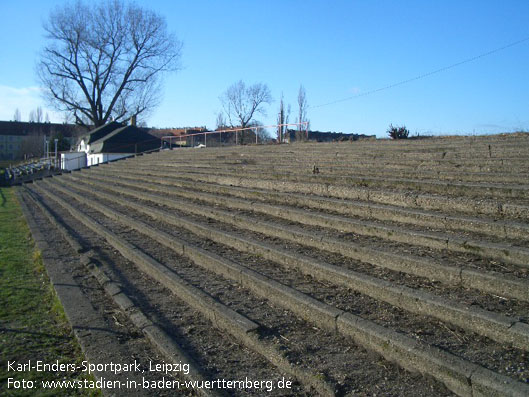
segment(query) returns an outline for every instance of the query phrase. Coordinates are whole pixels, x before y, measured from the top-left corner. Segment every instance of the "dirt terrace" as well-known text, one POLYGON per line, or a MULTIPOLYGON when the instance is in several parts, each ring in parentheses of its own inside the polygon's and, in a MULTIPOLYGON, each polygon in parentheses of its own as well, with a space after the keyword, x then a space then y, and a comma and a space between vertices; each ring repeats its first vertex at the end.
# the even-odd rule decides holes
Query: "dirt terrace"
POLYGON ((105 312, 119 313, 122 327, 136 340, 133 354, 164 357, 165 361, 187 360, 193 365, 187 379, 204 380, 223 379, 292 380, 291 389, 240 388, 187 391, 192 394, 269 395, 529 395, 529 163, 529 136, 515 135, 398 142, 358 142, 172 150, 143 156, 39 181, 20 188, 21 196, 37 226, 64 255, 81 260, 75 272, 91 282, 85 298, 94 305, 103 306, 101 297, 94 298, 94 289, 106 293, 105 312))

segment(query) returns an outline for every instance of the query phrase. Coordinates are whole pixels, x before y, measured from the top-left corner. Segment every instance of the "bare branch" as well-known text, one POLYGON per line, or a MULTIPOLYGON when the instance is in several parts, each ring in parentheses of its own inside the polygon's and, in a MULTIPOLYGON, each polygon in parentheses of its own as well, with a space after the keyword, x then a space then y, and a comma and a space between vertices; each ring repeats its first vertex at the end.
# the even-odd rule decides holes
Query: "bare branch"
POLYGON ((167 29, 165 19, 156 13, 134 4, 127 4, 122 0, 105 0, 99 3, 85 3, 81 1, 57 8, 50 16, 44 27, 50 43, 43 49, 37 69, 40 80, 46 89, 45 97, 51 105, 60 111, 69 112, 79 121, 85 119, 97 126, 104 124, 111 119, 120 120, 135 114, 150 112, 159 102, 160 82, 164 73, 178 70, 182 45, 167 29))
MULTIPOLYGON (((310 122, 307 118, 307 113, 308 103, 306 97, 306 93, 304 88, 301 84, 298 93, 298 118, 297 122, 299 123, 310 122)), ((304 129, 303 125, 299 124, 298 129, 300 131, 304 129)))
POLYGON ((247 127, 252 121, 255 114, 267 115, 266 114, 263 104, 269 104, 273 101, 271 95, 270 91, 267 85, 262 83, 257 83, 247 88, 244 82, 240 81, 231 85, 220 98, 223 109, 229 121, 231 126, 234 126, 233 119, 242 127, 247 127))

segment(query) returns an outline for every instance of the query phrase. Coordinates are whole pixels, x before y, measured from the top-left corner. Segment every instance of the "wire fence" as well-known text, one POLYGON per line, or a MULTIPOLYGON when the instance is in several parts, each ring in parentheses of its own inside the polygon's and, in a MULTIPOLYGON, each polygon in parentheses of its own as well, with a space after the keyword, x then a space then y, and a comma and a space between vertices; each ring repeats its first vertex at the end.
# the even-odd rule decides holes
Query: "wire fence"
POLYGON ((218 129, 213 131, 205 131, 175 135, 169 135, 161 137, 161 148, 188 147, 206 147, 269 143, 274 140, 279 143, 292 141, 292 139, 303 140, 308 139, 308 122, 290 123, 262 126, 260 125, 247 127, 218 129))

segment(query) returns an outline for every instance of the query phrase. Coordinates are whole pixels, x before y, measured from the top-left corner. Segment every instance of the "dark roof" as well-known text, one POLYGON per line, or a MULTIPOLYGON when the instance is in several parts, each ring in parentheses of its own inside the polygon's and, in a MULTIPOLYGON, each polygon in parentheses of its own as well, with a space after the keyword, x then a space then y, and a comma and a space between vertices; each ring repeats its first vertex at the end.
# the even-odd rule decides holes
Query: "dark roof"
POLYGON ((80 138, 80 139, 85 139, 85 144, 90 144, 102 138, 111 133, 117 129, 123 127, 123 124, 113 121, 113 122, 103 125, 91 131, 80 138))
POLYGON ((118 128, 107 134, 103 137, 91 143, 90 152, 93 153, 131 153, 142 152, 155 149, 160 147, 160 140, 146 132, 142 129, 131 125, 118 128))

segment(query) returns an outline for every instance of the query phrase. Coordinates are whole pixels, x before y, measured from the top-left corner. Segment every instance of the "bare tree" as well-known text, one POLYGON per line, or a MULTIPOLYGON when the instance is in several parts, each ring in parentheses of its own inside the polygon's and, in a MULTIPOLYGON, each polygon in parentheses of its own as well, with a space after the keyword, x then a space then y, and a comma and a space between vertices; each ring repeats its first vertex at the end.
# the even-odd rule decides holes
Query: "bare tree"
MULTIPOLYGON (((306 92, 302 84, 300 87, 298 93, 298 118, 297 123, 299 123, 310 122, 307 118, 307 113, 308 103, 306 97, 306 92)), ((301 131, 304 129, 304 126, 300 124, 298 127, 298 130, 301 131)))
POLYGON ((35 109, 36 110, 31 110, 29 114, 29 122, 33 122, 42 123, 43 121, 43 116, 42 109, 40 106, 35 109))
POLYGON ((71 113, 76 123, 84 125, 88 122, 98 127, 113 119, 119 121, 151 110, 159 103, 160 83, 163 73, 177 70, 181 52, 181 44, 167 29, 165 19, 156 13, 133 4, 126 4, 121 0, 106 0, 99 3, 85 3, 81 1, 60 7, 51 13, 44 26, 49 42, 43 51, 37 67, 39 77, 46 90, 46 98, 50 104, 60 111, 71 113))
POLYGON ((50 123, 50 120, 48 112, 46 112, 45 118, 45 122, 48 123, 50 123))
MULTIPOLYGON (((254 120, 255 114, 267 115, 263 106, 265 104, 270 104, 272 101, 271 93, 267 85, 262 83, 257 83, 247 87, 244 82, 240 81, 231 85, 220 98, 224 112, 228 118, 229 122, 232 127, 239 126, 243 128, 250 126, 254 120)), ((241 133, 241 144, 245 143, 244 132, 241 133)), ((238 134, 236 131, 235 136, 235 141, 238 142, 238 134)))
POLYGON ((14 121, 19 122, 21 121, 21 114, 19 109, 17 107, 14 113, 14 116, 13 117, 14 121))
POLYGON ((257 83, 251 86, 246 87, 244 82, 240 81, 230 86, 220 98, 224 112, 227 117, 229 122, 232 127, 237 126, 244 128, 250 124, 256 114, 266 115, 266 111, 263 107, 264 104, 270 104, 272 101, 271 93, 267 85, 262 83, 257 83))
POLYGON ((224 116, 222 112, 217 113, 216 124, 217 129, 222 129, 226 127, 227 125, 224 116))
POLYGON ((36 122, 41 123, 43 122, 43 112, 41 107, 39 106, 38 106, 35 111, 35 114, 36 122))

